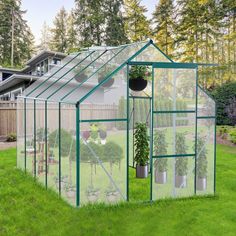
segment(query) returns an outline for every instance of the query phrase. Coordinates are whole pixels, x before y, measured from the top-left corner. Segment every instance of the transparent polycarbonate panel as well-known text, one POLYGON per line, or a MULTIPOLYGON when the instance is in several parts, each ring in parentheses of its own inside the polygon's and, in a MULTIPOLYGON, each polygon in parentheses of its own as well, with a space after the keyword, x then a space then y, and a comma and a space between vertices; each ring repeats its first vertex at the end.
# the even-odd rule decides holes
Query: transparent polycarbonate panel
POLYGON ((46 128, 45 123, 45 103, 46 102, 37 100, 35 106, 36 104, 36 115, 35 119, 36 123, 36 175, 40 182, 41 182, 44 184, 46 184, 46 155, 45 148, 46 150, 45 135, 46 128))
POLYGON ((213 194, 214 192, 214 156, 215 146, 214 148, 215 142, 215 119, 198 119, 198 125, 197 130, 198 128, 197 141, 197 171, 196 169, 197 175, 196 184, 197 194, 213 194))
MULTIPOLYGON (((68 96, 64 98, 64 101, 70 102, 74 101, 78 101, 82 98, 87 94, 87 90, 84 94, 84 89, 88 87, 91 92, 95 87, 97 85, 105 80, 112 73, 122 65, 126 66, 125 65, 125 62, 130 58, 143 47, 146 43, 138 43, 133 45, 125 46, 121 47, 107 51, 100 59, 95 62, 95 72, 93 73, 89 73, 89 79, 82 85, 84 86, 76 86, 68 96)), ((112 75, 107 82, 103 84, 107 86, 111 83, 112 79, 112 75)))
POLYGON ((58 103, 48 102, 47 105, 47 124, 48 130, 47 139, 48 147, 47 154, 48 152, 47 158, 48 174, 47 179, 48 183, 48 187, 55 189, 57 192, 59 189, 59 138, 59 105, 58 103))
POLYGON ((26 166, 27 172, 28 172, 33 175, 34 175, 34 101, 30 99, 26 99, 26 166))
POLYGON ((198 108, 197 115, 200 116, 215 116, 215 101, 209 96, 199 87, 198 88, 198 108))
POLYGON ((134 166, 134 148, 133 144, 134 136, 134 130, 133 126, 134 122, 133 123, 134 117, 134 112, 133 99, 129 99, 129 122, 128 120, 129 124, 129 151, 128 149, 129 153, 129 166, 135 167, 134 166))
POLYGON ((179 158, 173 156, 168 158, 153 158, 153 162, 152 197, 153 200, 168 198, 187 197, 194 195, 194 172, 195 162, 194 157, 177 157, 179 158))
POLYGON ((171 62, 160 50, 153 45, 151 43, 151 45, 146 48, 146 49, 133 59, 133 61, 151 62, 171 62))
POLYGON ((154 110, 161 111, 174 111, 195 110, 196 102, 196 69, 169 69, 163 68, 161 69, 154 69, 154 98, 155 96, 154 110))
POLYGON ((76 205, 76 113, 75 106, 61 104, 61 196, 72 205, 76 205))
POLYGON ((74 88, 82 83, 87 80, 90 74, 92 74, 95 69, 95 65, 98 65, 93 61, 99 62, 99 58, 105 57, 105 55, 104 51, 90 52, 89 51, 86 53, 84 53, 79 56, 75 61, 76 61, 75 65, 74 65, 66 71, 62 70, 59 78, 50 79, 50 84, 48 84, 48 82, 44 84, 43 93, 38 94, 39 97, 42 98, 54 100, 58 101, 66 94, 73 90, 74 88))
POLYGON ((127 117, 127 85, 126 72, 126 68, 123 69, 116 73, 112 78, 112 80, 100 87, 80 105, 81 111, 81 120, 98 119, 122 119, 127 117))
POLYGON ((76 54, 72 54, 63 59, 60 64, 56 65, 49 65, 49 71, 45 74, 42 76, 38 75, 37 72, 33 72, 32 76, 33 75, 37 76, 41 77, 36 81, 29 87, 23 92, 23 96, 26 96, 35 97, 51 84, 52 84, 52 82, 59 78, 72 69, 73 69, 76 64, 80 62, 82 58, 87 54, 85 53, 78 53, 76 54))
POLYGON ((164 113, 160 114, 153 114, 153 155, 165 155, 186 154, 192 154, 196 152, 194 152, 195 138, 195 113, 164 113), (166 148, 164 149, 160 147, 158 139, 160 135, 160 133, 164 133, 165 135, 161 137, 164 143, 166 148))
MULTIPOLYGON (((117 131, 118 122, 99 122, 97 123, 81 123, 80 126, 81 133, 80 134, 81 138, 80 143, 80 183, 81 185, 80 190, 81 204, 103 202, 111 204, 126 200, 126 160, 127 147, 126 142, 126 130, 117 131)), ((126 122, 119 122, 125 127, 126 122)))
POLYGON ((25 134, 24 115, 24 99, 22 98, 18 98, 17 101, 17 168, 24 170, 25 166, 25 134))

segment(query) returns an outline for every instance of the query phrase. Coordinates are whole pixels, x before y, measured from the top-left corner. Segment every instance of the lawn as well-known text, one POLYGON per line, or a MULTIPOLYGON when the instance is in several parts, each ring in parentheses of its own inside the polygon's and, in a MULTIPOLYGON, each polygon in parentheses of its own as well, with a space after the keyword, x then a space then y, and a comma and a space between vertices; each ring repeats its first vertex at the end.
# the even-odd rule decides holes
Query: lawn
MULTIPOLYGON (((0 235, 77 235, 195 235, 235 235, 236 229, 236 148, 219 145, 217 147, 217 197, 202 197, 186 199, 158 201, 153 203, 126 203, 115 206, 106 206, 102 205, 92 206, 88 206, 77 209, 70 206, 62 200, 52 191, 47 191, 41 186, 33 180, 33 178, 16 169, 16 149, 11 149, 0 152, 0 235)), ((146 184, 139 184, 134 178, 134 171, 132 188, 133 194, 138 194, 146 191, 146 184)))

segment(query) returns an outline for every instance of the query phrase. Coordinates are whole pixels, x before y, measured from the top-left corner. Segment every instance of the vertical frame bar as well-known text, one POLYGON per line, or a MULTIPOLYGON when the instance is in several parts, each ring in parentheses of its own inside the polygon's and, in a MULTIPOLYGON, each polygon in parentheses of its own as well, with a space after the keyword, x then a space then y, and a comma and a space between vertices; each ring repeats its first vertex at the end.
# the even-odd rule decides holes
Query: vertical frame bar
POLYGON ((36 101, 34 98, 34 178, 36 178, 36 101))
MULTIPOLYGON (((127 63, 127 107, 126 105, 127 109, 127 135, 126 133, 127 138, 126 139, 127 143, 126 145, 127 151, 126 156, 127 154, 126 173, 126 200, 129 201, 129 66, 127 63)), ((133 115, 134 117, 134 114, 133 115)))
POLYGON ((195 112, 196 110, 195 117, 195 159, 194 176, 194 192, 195 196, 197 192, 196 189, 197 173, 197 154, 198 156, 197 150, 198 140, 197 142, 198 138, 198 118, 197 120, 198 114, 197 116, 198 112, 198 66, 196 69, 196 89, 195 93, 196 91, 195 104, 195 112))
POLYGON ((215 131, 214 136, 214 195, 216 192, 216 123, 217 119, 216 121, 217 117, 217 106, 215 102, 215 124, 214 133, 215 131))
POLYGON ((154 103, 154 69, 152 65, 152 98, 151 111, 152 115, 151 120, 151 130, 150 137, 151 135, 150 144, 150 150, 151 154, 150 165, 150 201, 152 201, 153 197, 152 195, 153 191, 152 192, 153 186, 153 157, 152 159, 153 153, 153 119, 154 103))
POLYGON ((58 133, 59 137, 58 138, 59 140, 58 141, 59 161, 59 196, 61 196, 61 104, 59 101, 59 116, 58 123, 59 121, 58 128, 59 132, 58 133))
POLYGON ((80 206, 80 106, 78 103, 76 106, 76 205, 77 207, 80 206))
POLYGON ((47 155, 48 151, 47 149, 48 149, 47 134, 47 101, 45 101, 45 184, 47 189, 47 177, 48 167, 47 169, 48 159, 47 161, 48 157, 47 159, 48 153, 47 155))
POLYGON ((27 140, 26 137, 27 133, 26 126, 26 98, 24 98, 24 160, 25 174, 26 172, 26 160, 27 156, 26 151, 26 144, 27 140))
POLYGON ((134 141, 134 134, 135 120, 135 101, 136 101, 134 97, 133 98, 133 126, 132 124, 133 128, 132 126, 133 130, 133 166, 135 169, 134 153, 135 155, 134 141))

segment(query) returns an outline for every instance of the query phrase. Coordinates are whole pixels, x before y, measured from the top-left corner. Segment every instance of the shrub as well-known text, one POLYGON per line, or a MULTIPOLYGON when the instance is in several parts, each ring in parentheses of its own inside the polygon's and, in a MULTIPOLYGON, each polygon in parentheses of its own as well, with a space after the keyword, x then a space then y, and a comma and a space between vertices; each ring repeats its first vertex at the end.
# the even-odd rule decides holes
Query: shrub
POLYGON ((114 142, 110 141, 108 142, 104 145, 102 147, 103 151, 102 156, 104 157, 104 161, 109 161, 111 163, 115 163, 120 161, 122 157, 123 153, 123 151, 121 147, 117 144, 114 142))
POLYGON ((236 144, 236 128, 234 128, 229 131, 230 139, 232 143, 236 144))
POLYGON ((222 139, 226 139, 230 129, 230 126, 220 126, 218 127, 217 128, 217 133, 222 139))
POLYGON ((9 142, 15 142, 17 139, 16 133, 10 133, 7 137, 6 141, 9 142))
POLYGON ((235 107, 236 105, 234 101, 235 101, 236 93, 236 82, 228 82, 230 83, 226 83, 221 86, 216 88, 212 93, 213 96, 216 101, 217 105, 217 124, 220 125, 236 125, 236 120, 235 107))

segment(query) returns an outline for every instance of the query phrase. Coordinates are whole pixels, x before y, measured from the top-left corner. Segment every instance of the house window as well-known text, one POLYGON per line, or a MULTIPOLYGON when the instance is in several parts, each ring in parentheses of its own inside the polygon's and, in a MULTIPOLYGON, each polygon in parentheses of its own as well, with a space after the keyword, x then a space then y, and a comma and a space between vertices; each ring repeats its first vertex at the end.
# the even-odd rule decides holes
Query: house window
POLYGON ((56 65, 60 65, 61 63, 61 59, 53 58, 52 60, 52 64, 56 65))

